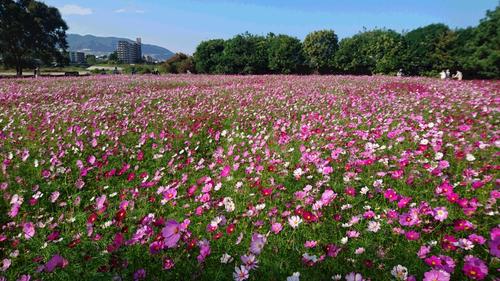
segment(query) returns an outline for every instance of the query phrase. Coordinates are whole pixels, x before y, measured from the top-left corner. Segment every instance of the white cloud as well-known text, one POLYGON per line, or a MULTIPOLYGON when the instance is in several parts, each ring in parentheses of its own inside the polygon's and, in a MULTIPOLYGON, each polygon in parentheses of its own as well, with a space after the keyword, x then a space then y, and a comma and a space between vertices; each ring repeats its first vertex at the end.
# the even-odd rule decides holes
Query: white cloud
POLYGON ((65 5, 59 9, 60 11, 63 15, 89 15, 93 13, 92 9, 88 8, 85 8, 77 5, 71 4, 67 4, 65 5))
POLYGON ((121 8, 113 11, 115 13, 131 13, 144 14, 145 12, 146 11, 141 9, 125 8, 121 8))

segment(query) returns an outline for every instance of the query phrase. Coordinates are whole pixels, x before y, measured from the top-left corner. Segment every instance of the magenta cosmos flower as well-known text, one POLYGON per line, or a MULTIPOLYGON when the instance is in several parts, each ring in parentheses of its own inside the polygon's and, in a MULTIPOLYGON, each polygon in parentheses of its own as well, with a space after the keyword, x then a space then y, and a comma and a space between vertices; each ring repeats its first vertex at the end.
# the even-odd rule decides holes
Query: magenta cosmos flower
POLYGON ((228 165, 226 165, 221 172, 220 176, 222 177, 226 177, 229 176, 230 172, 230 166, 228 165))
POLYGON ((488 268, 484 261, 480 259, 470 255, 469 255, 465 257, 463 271, 465 275, 474 280, 482 280, 487 276, 488 272, 488 268))
POLYGON ((496 257, 500 257, 500 228, 496 227, 491 230, 490 235, 491 240, 489 243, 490 251, 491 255, 492 255, 496 257))
POLYGON ((180 226, 181 226, 177 221, 173 220, 169 220, 166 224, 164 228, 162 230, 162 234, 165 240, 164 241, 166 247, 171 248, 175 247, 181 236, 180 232, 181 230, 180 226))
POLYGON ((425 273, 423 281, 449 281, 450 279, 450 275, 448 272, 441 270, 432 270, 425 273))
POLYGON ((417 232, 412 230, 407 232, 406 233, 405 235, 408 240, 418 240, 420 238, 420 234, 417 232))

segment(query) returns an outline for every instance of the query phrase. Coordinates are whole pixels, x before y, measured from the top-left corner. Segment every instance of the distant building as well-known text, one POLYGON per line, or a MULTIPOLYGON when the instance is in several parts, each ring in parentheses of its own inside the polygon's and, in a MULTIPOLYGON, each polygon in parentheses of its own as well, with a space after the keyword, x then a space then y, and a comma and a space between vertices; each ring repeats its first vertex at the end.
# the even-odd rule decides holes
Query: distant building
POLYGON ((130 64, 140 62, 142 58, 141 42, 141 38, 137 38, 136 42, 123 41, 119 41, 118 44, 117 49, 117 53, 119 61, 130 64))
POLYGON ((149 55, 145 55, 143 58, 144 61, 148 63, 155 63, 155 59, 151 56, 149 55))
POLYGON ((84 64, 86 61, 85 57, 85 53, 81 52, 77 52, 71 51, 69 53, 69 60, 71 64, 84 64))

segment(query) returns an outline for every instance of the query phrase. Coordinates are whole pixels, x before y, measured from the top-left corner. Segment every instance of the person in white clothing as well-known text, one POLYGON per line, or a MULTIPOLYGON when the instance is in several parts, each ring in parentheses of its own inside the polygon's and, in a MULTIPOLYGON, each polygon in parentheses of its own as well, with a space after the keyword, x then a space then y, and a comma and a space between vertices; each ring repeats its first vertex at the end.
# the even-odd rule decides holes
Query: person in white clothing
POLYGON ((440 72, 440 79, 442 80, 446 79, 446 73, 444 70, 440 72))
POLYGON ((461 72, 458 70, 457 70, 455 75, 453 75, 453 79, 462 80, 463 76, 462 72, 461 72))

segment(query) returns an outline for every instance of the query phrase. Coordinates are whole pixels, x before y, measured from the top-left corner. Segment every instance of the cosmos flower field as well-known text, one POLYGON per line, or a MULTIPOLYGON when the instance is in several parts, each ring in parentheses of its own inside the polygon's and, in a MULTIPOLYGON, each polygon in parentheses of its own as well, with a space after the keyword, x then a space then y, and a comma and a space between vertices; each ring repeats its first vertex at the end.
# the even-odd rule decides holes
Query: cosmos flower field
POLYGON ((181 76, 98 76, 82 78, 51 78, 0 80, 0 280, 238 280, 498 280, 500 264, 499 189, 499 124, 500 81, 441 81, 425 78, 330 76, 181 76))

